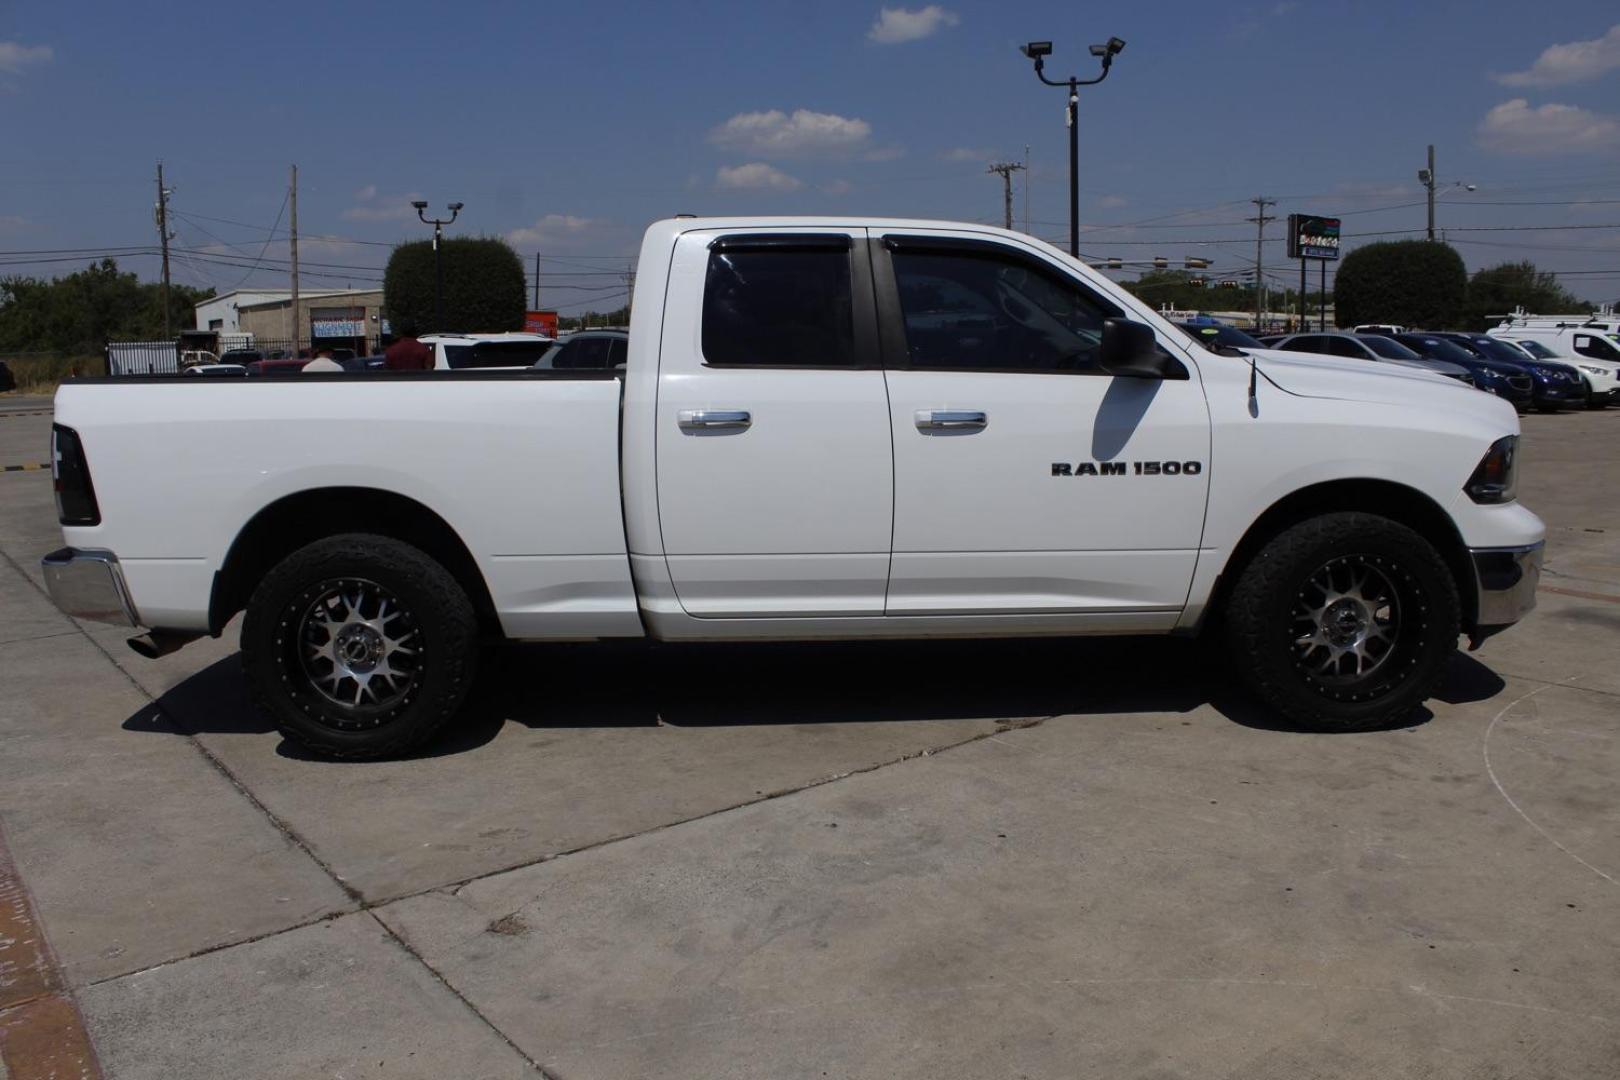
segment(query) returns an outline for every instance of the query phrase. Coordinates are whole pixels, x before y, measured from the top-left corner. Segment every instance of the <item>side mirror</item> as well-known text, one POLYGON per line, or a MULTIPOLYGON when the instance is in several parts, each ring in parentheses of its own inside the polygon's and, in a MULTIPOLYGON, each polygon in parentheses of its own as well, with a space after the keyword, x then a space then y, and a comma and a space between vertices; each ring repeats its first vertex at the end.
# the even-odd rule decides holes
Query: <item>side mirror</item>
POLYGON ((1168 353, 1159 348, 1155 334, 1147 325, 1121 318, 1106 318, 1103 323, 1099 359, 1102 369, 1113 375, 1126 377, 1160 379, 1185 377, 1185 371, 1168 353))

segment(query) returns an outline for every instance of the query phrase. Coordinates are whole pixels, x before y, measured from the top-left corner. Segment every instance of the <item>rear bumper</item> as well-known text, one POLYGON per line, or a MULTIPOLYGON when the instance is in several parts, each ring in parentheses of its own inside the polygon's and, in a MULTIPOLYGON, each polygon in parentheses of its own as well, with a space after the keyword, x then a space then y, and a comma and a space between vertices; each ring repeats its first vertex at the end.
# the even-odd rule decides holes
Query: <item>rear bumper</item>
POLYGON ((117 557, 110 551, 86 549, 62 548, 45 556, 41 562, 48 591, 55 605, 65 613, 76 618, 119 625, 136 626, 140 623, 117 557))
POLYGON ((1544 555, 1544 541, 1515 547, 1470 549, 1477 586, 1477 618, 1472 633, 1475 644, 1492 634, 1517 622, 1535 606, 1537 588, 1544 555))

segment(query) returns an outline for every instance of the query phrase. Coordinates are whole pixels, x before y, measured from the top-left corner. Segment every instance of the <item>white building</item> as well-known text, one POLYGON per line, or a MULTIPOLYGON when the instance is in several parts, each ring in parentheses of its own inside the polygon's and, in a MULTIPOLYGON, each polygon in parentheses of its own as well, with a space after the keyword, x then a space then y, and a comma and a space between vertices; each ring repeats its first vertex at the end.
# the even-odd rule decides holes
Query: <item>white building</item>
MULTIPOLYGON (((287 303, 292 293, 287 289, 238 289, 210 298, 195 305, 195 329, 230 334, 243 333, 239 312, 241 308, 271 303, 287 303)), ((372 293, 375 289, 321 289, 301 291, 300 300, 372 293)))

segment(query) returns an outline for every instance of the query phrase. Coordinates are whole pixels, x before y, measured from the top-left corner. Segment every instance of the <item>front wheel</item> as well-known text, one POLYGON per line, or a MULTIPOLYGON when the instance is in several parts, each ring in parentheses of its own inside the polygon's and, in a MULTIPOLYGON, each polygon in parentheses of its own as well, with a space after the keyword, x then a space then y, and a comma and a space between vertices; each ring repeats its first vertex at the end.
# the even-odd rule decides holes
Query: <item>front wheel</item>
POLYGON ((447 724, 463 702, 475 671, 478 637, 477 616, 465 592, 444 567, 416 547, 384 536, 354 533, 328 537, 293 552, 265 576, 248 603, 241 636, 242 662, 256 701, 270 713, 285 736, 319 753, 340 758, 373 758, 400 754, 425 742, 447 724))
POLYGON ((1263 700, 1296 725, 1319 730, 1354 731, 1389 726, 1417 707, 1437 687, 1459 635, 1459 602, 1454 578, 1433 546, 1416 532, 1391 520, 1365 513, 1346 512, 1325 515, 1294 525, 1268 542, 1242 570, 1229 600, 1226 622, 1229 648, 1246 681, 1263 700))

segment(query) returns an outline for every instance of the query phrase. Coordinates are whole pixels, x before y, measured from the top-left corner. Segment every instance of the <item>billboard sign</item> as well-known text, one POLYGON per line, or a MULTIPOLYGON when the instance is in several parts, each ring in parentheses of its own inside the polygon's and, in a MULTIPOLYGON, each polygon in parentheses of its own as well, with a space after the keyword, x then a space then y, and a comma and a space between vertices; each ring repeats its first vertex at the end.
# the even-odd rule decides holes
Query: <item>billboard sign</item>
POLYGON ((529 311, 525 314, 524 331, 543 334, 555 338, 558 332, 558 313, 552 309, 547 311, 529 311))
POLYGON ((1334 260, 1339 259, 1340 243, 1340 219, 1302 214, 1290 214, 1288 218, 1287 258, 1334 260))

